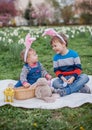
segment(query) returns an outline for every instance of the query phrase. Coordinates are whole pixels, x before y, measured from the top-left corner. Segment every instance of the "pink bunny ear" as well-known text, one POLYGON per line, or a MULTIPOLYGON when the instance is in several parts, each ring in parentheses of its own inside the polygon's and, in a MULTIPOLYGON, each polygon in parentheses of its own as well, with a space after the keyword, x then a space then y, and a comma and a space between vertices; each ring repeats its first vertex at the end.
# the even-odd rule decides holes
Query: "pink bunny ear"
POLYGON ((48 28, 50 29, 46 29, 42 35, 43 36, 47 35, 52 36, 58 35, 57 34, 57 32, 52 28, 48 28))
POLYGON ((29 49, 34 41, 37 39, 35 38, 31 38, 29 32, 26 36, 25 41, 25 43, 24 43, 26 47, 26 49, 29 49))
POLYGON ((50 29, 46 29, 42 35, 43 36, 48 35, 54 37, 52 36, 56 36, 59 37, 66 45, 66 43, 62 36, 61 36, 52 28, 48 28, 50 29))
POLYGON ((26 58, 27 58, 28 51, 30 48, 32 44, 36 39, 37 38, 31 38, 29 32, 26 36, 24 46, 25 44, 26 49, 24 57, 24 62, 26 62, 26 58))

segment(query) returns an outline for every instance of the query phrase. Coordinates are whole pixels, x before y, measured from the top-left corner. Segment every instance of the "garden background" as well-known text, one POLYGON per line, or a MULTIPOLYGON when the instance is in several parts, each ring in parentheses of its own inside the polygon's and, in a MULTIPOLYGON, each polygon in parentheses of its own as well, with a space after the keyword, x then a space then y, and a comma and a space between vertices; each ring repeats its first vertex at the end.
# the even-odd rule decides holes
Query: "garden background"
MULTIPOLYGON (((92 126, 92 104, 87 103, 77 108, 67 108, 67 107, 55 110, 30 109, 26 109, 13 107, 9 105, 4 106, 0 107, 0 130, 20 130, 24 129, 29 130, 54 130, 91 130, 92 126)), ((32 46, 37 52, 39 56, 39 59, 44 66, 48 71, 51 74, 55 77, 53 70, 52 63, 52 58, 54 54, 53 50, 51 49, 50 42, 50 37, 48 36, 44 37, 44 38, 41 36, 43 32, 46 27, 27 27, 21 26, 23 27, 17 27, 15 28, 11 27, 7 28, 7 27, 0 28, 0 80, 7 79, 11 79, 18 80, 19 78, 19 74, 20 74, 23 63, 20 58, 20 52, 24 47, 24 43, 25 37, 28 32, 31 36, 36 37, 37 40, 32 44, 32 46)), ((61 31, 67 35, 69 43, 68 47, 75 50, 79 53, 81 60, 83 71, 85 73, 89 75, 92 75, 92 27, 90 26, 61 26, 55 27, 56 26, 52 27, 58 32, 62 32, 61 31)))

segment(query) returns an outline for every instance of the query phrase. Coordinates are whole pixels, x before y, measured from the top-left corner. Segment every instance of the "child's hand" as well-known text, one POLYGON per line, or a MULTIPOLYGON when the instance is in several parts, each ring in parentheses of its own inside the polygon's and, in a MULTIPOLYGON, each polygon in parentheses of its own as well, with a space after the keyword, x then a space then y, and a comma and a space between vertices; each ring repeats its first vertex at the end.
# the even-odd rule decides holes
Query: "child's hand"
POLYGON ((62 82, 67 82, 67 79, 63 76, 60 78, 64 81, 62 82))
POLYGON ((30 84, 28 83, 26 83, 22 85, 26 88, 30 87, 30 84))
POLYGON ((71 77, 71 78, 67 80, 68 85, 69 84, 72 84, 75 79, 75 77, 71 77))
POLYGON ((47 80, 51 80, 52 78, 53 77, 49 74, 47 74, 46 77, 47 80))

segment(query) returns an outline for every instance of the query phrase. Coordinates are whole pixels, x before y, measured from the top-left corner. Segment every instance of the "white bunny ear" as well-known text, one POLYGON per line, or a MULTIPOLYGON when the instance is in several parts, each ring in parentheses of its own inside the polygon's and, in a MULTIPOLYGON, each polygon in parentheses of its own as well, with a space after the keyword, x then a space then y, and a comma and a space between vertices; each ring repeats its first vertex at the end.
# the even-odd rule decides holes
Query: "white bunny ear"
POLYGON ((26 48, 25 54, 24 57, 24 62, 26 62, 27 55, 28 51, 30 48, 32 44, 36 39, 36 38, 31 37, 33 38, 31 38, 29 33, 28 33, 25 38, 25 43, 24 44, 26 48))
POLYGON ((24 62, 26 62, 28 51, 30 49, 26 49, 25 51, 24 58, 24 62))

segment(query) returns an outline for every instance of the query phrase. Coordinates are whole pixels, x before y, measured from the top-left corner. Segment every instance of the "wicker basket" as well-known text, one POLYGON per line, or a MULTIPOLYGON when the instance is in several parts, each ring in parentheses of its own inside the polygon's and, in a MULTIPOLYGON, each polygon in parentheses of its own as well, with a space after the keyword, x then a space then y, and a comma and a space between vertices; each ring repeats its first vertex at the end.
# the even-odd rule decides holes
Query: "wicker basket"
POLYGON ((31 88, 18 87, 20 88, 13 89, 15 90, 14 94, 14 98, 18 100, 22 100, 29 99, 35 97, 35 89, 33 88, 29 89, 31 88))

